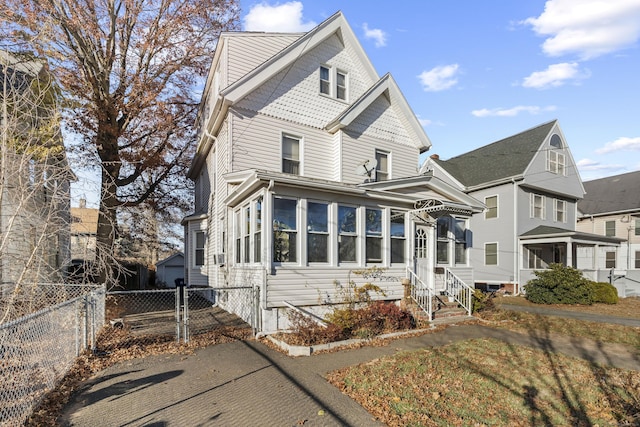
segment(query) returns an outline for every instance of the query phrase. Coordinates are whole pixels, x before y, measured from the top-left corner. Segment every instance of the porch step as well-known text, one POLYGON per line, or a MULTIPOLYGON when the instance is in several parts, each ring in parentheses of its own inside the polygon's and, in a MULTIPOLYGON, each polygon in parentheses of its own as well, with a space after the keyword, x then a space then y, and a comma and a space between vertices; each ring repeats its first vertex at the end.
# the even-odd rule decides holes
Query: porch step
POLYGON ((406 305, 407 310, 409 310, 416 320, 419 326, 426 326, 432 323, 446 323, 464 320, 468 320, 469 318, 467 311, 463 308, 459 306, 457 302, 450 302, 443 299, 434 301, 433 314, 433 319, 429 319, 429 316, 416 303, 410 303, 406 305))

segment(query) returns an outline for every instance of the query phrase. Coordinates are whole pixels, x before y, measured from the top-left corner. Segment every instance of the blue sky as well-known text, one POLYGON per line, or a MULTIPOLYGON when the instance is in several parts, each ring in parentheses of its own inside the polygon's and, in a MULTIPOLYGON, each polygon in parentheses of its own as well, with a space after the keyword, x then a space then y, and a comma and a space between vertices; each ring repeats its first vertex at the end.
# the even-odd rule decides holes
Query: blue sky
MULTIPOLYGON (((610 176, 640 169, 640 0, 407 0, 376 2, 371 0, 273 1, 240 0, 243 30, 260 31, 306 32, 339 10, 344 14, 380 75, 391 72, 433 144, 428 154, 439 154, 444 160, 555 119, 559 121, 583 180, 610 176)), ((99 185, 83 176, 74 186, 74 206, 83 194, 92 206, 97 206, 99 185)))
POLYGON ((375 2, 370 0, 276 1, 241 0, 243 31, 308 31, 338 10, 342 11, 380 75, 391 72, 434 145, 427 154, 439 154, 444 160, 558 118, 583 181, 640 169, 640 0, 526 0, 446 0, 375 2))

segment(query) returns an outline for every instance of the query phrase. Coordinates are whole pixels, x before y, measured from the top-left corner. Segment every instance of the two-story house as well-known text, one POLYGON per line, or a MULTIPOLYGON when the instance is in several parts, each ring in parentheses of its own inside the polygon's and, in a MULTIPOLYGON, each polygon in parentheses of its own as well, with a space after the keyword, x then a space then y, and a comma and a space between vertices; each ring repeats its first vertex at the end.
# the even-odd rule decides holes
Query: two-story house
MULTIPOLYGON (((188 174, 195 183, 194 213, 183 219, 185 234, 185 281, 189 286, 202 285, 213 287, 253 286, 259 292, 256 327, 265 332, 288 327, 287 306, 292 305, 321 313, 328 304, 342 302, 340 288, 352 282, 358 284, 370 282, 381 287, 389 300, 403 298, 402 281, 415 266, 414 255, 432 262, 435 249, 434 218, 455 213, 462 219, 482 210, 482 204, 431 174, 417 175, 419 156, 432 145, 391 75, 379 76, 343 15, 338 12, 306 34, 233 32, 221 34, 203 95, 198 121, 199 135, 197 150, 188 174)), ((433 272, 434 264, 424 272, 433 272)), ((433 278, 423 280, 433 284, 433 278)))
POLYGON ((583 199, 578 202, 578 209, 579 213, 577 227, 580 231, 625 240, 620 245, 602 246, 596 256, 596 265, 598 272, 597 280, 614 283, 620 297, 640 295, 640 171, 627 173, 583 182, 586 192, 583 199))
POLYGON ((546 268, 550 263, 560 263, 582 269, 591 277, 596 269, 594 254, 603 246, 619 245, 620 239, 576 231, 577 203, 584 195, 585 191, 569 148, 558 122, 555 120, 447 160, 442 160, 433 154, 421 167, 484 203, 488 209, 472 216, 469 227, 473 232, 470 254, 476 288, 493 290, 502 289, 508 292, 519 293, 522 285, 532 278, 535 270, 546 268))
POLYGON ((59 126, 59 113, 55 100, 55 87, 45 62, 35 59, 32 55, 15 53, 0 50, 0 108, 3 112, 0 118, 0 234, 0 284, 63 282, 66 272, 66 266, 70 260, 69 237, 70 180, 75 178, 68 166, 59 126))

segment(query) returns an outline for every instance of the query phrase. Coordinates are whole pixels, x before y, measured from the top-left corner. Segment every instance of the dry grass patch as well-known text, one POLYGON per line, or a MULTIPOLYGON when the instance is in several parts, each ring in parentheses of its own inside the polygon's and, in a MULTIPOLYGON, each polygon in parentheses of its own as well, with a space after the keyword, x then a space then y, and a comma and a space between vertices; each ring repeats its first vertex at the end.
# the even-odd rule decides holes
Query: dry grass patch
POLYGON ((329 375, 329 381, 357 401, 380 420, 390 426, 515 425, 636 425, 640 422, 640 372, 600 367, 581 360, 491 340, 479 339, 462 342, 439 348, 404 353, 337 371, 329 375))
POLYGON ((640 319, 640 297, 636 297, 620 298, 618 304, 608 304, 598 303, 590 305, 551 304, 547 305, 543 305, 530 302, 524 296, 504 296, 491 299, 498 308, 504 305, 513 305, 550 308, 559 310, 606 315, 625 318, 640 319))

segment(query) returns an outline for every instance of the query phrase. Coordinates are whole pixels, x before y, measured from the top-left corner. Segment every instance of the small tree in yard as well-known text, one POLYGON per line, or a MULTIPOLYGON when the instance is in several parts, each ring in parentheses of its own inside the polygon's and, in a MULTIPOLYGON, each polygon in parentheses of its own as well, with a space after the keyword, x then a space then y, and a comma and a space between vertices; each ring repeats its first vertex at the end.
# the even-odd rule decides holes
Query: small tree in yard
POLYGON ((542 304, 582 304, 589 305, 594 302, 593 295, 593 289, 589 280, 583 277, 580 271, 572 267, 568 267, 561 264, 551 264, 547 270, 543 270, 535 271, 536 278, 529 280, 524 287, 527 299, 532 302, 542 304))
POLYGON ((67 101, 66 128, 80 136, 75 158, 97 167, 101 174, 101 182, 96 254, 100 264, 99 281, 106 283, 112 282, 114 244, 117 238, 116 219, 120 209, 141 205, 160 206, 157 202, 163 196, 178 194, 185 186, 185 173, 195 147, 195 120, 203 84, 220 32, 235 29, 239 18, 237 0, 6 0, 0 3, 0 31, 6 40, 30 50, 47 59, 67 101))

